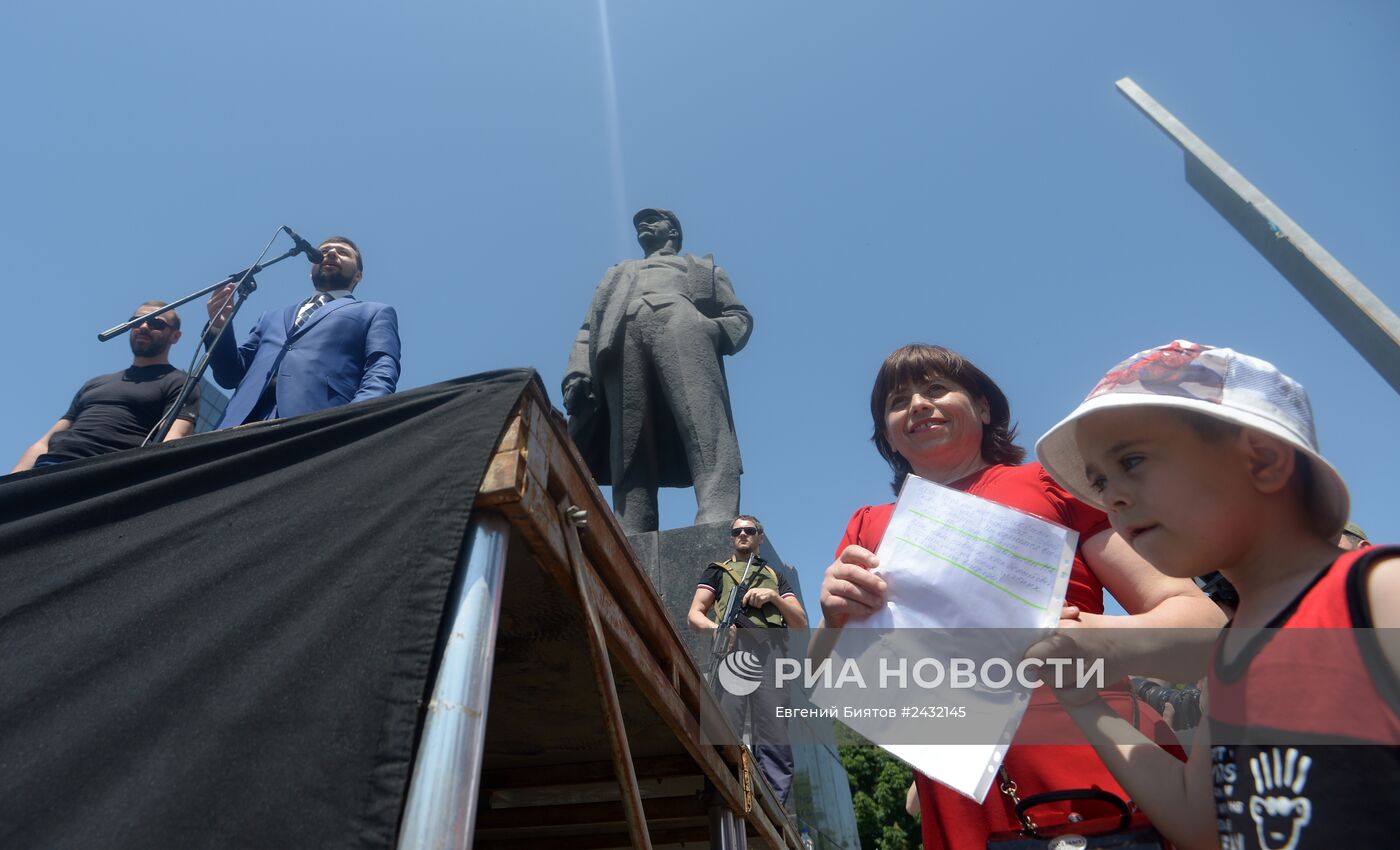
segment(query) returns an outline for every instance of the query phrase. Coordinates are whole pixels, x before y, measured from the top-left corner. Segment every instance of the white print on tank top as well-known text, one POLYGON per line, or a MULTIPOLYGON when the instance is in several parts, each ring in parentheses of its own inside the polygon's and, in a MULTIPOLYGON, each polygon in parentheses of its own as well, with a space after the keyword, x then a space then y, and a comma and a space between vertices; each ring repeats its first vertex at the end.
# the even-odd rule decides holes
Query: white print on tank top
POLYGON ((1298 844, 1302 831, 1311 822, 1312 802, 1302 794, 1312 762, 1309 756, 1300 757, 1297 749, 1289 748, 1281 753, 1279 748, 1274 748, 1269 752, 1261 752, 1249 760, 1256 793, 1249 798, 1249 812, 1256 825, 1260 846, 1269 850, 1294 850, 1298 844))

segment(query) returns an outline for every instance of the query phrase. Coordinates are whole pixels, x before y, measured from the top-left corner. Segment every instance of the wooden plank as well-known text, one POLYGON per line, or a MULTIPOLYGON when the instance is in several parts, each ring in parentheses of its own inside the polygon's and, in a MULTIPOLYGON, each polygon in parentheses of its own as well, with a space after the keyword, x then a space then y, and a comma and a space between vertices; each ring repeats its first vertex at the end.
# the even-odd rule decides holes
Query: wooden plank
MULTIPOLYGON (((621 800, 621 791, 618 783, 610 772, 605 781, 506 789, 493 789, 481 797, 483 806, 493 809, 544 807, 555 805, 613 801, 621 800)), ((638 787, 644 801, 668 797, 696 797, 704 792, 708 780, 691 765, 692 771, 689 775, 660 778, 638 778, 638 787)))
MULTIPOLYGON (((551 570, 561 582, 568 578, 568 553, 563 529, 559 523, 548 521, 556 509, 544 485, 526 472, 524 483, 514 492, 512 501, 501 501, 493 508, 507 515, 542 565, 551 570)), ((566 591, 570 585, 564 585, 566 591)))
MULTIPOLYGON (((656 662, 652 649, 634 628, 632 623, 611 597, 600 593, 593 598, 600 617, 616 650, 613 654, 639 689, 714 785, 728 806, 748 819, 764 839, 773 847, 800 847, 796 840, 785 842, 769 813, 757 807, 745 812, 744 794, 738 774, 743 749, 737 745, 712 746, 700 743, 698 713, 688 708, 670 687, 670 680, 656 662)), ((539 562, 562 583, 570 578, 559 565, 542 556, 539 562)), ((584 568, 590 572, 589 585, 596 587, 601 586, 587 562, 584 568)), ((531 522, 537 515, 522 517, 521 522, 531 522)), ((711 703, 715 716, 719 716, 718 705, 711 703)), ((706 689, 704 698, 713 701, 713 696, 706 689)))
POLYGON ((684 656, 684 650, 664 616, 664 606, 645 574, 635 568, 636 556, 626 544, 626 535, 594 486, 583 462, 568 436, 566 423, 548 404, 537 388, 532 385, 527 387, 508 432, 523 433, 534 459, 522 459, 519 453, 499 450, 488 467, 486 483, 479 489, 478 498, 490 497, 493 504, 524 499, 528 478, 516 467, 527 466, 556 502, 567 494, 572 503, 587 511, 592 533, 580 539, 584 549, 594 563, 605 565, 605 578, 628 578, 618 586, 628 591, 623 601, 630 612, 646 618, 646 631, 651 638, 666 639, 684 656), (550 474, 544 475, 538 472, 541 454, 550 474))
POLYGON ((521 452, 518 448, 496 452, 487 467, 479 488, 475 504, 486 506, 493 506, 508 501, 518 500, 526 465, 521 462, 521 452))
MULTIPOLYGON (((703 766, 713 782, 734 811, 743 814, 772 846, 785 846, 776 824, 786 817, 777 816, 771 806, 777 803, 769 797, 768 811, 746 806, 737 770, 741 760, 741 747, 734 745, 718 748, 700 743, 700 713, 690 710, 670 686, 670 678, 656 662, 649 646, 637 632, 628 616, 604 590, 595 573, 589 576, 588 586, 593 589, 593 601, 619 662, 666 723, 703 766)), ((712 717, 722 717, 720 710, 707 688, 704 693, 712 717)), ((584 566, 591 574, 591 565, 584 566)))
MULTIPOLYGON (((478 840, 472 847, 476 850, 609 850, 627 847, 626 841, 610 835, 591 835, 587 836, 557 836, 505 837, 495 837, 489 840, 478 840)), ((710 825, 704 825, 652 830, 658 846, 685 846, 700 850, 710 850, 710 825)))
MULTIPOLYGON (((526 767, 506 768, 482 771, 482 787, 484 791, 589 783, 614 779, 612 761, 596 761, 581 763, 571 763, 566 766, 526 767)), ((638 777, 650 779, 701 774, 694 760, 688 756, 677 755, 634 759, 634 769, 638 777)))
POLYGON ((661 600, 639 566, 614 515, 593 485, 561 418, 547 406, 547 401, 532 385, 522 398, 528 451, 548 457, 548 480, 541 481, 530 463, 513 490, 494 493, 496 508, 509 517, 543 567, 567 590, 576 583, 554 499, 585 508, 591 533, 580 539, 587 586, 596 589, 590 597, 615 656, 732 810, 742 813, 764 842, 773 847, 802 848, 771 795, 747 812, 738 774, 742 747, 700 744, 698 734, 701 700, 718 714, 714 699, 666 616, 661 600))
POLYGON ((549 451, 557 472, 551 471, 550 493, 556 500, 567 495, 571 502, 587 511, 590 533, 581 537, 585 553, 620 604, 639 625, 639 629, 668 662, 668 668, 679 660, 680 666, 693 668, 686 651, 665 613, 665 607, 647 575, 637 567, 638 560, 626 541, 625 533, 593 484, 584 464, 568 435, 564 420, 552 413, 541 422, 540 442, 553 442, 549 451))
POLYGON ((651 850, 646 816, 634 769, 622 711, 611 668, 607 643, 593 600, 593 589, 588 586, 589 576, 585 573, 583 557, 576 526, 569 513, 580 510, 564 499, 558 506, 558 520, 564 524, 565 543, 574 574, 576 594, 583 610, 587 640, 602 703, 617 779, 622 791, 622 805, 633 847, 651 850))
POLYGON ((550 446, 551 439, 546 421, 541 414, 539 404, 528 404, 521 419, 527 420, 525 447, 525 458, 528 470, 538 481, 549 484, 551 463, 550 446))
MULTIPOLYGON (((626 807, 622 801, 599 802, 557 805, 545 807, 526 807, 479 811, 476 823, 478 830, 496 830, 518 828, 563 826, 615 825, 620 832, 625 830, 626 807)), ((707 816, 707 810, 700 796, 658 798, 648 802, 648 808, 656 819, 661 820, 707 816)))
POLYGON ((496 445, 496 451, 501 451, 515 449, 522 445, 522 432, 525 427, 525 419, 521 416, 522 408, 518 404, 501 438, 496 445))

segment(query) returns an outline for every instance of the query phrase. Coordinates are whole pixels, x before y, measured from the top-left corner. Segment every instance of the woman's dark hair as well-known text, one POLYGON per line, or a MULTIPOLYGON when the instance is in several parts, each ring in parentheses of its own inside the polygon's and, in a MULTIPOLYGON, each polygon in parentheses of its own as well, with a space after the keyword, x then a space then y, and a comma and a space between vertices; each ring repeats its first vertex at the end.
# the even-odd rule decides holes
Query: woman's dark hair
POLYGON ((871 409, 873 424, 872 442, 894 472, 893 489, 897 493, 905 478, 912 470, 910 464, 892 448, 885 434, 886 400, 893 391, 908 386, 918 386, 938 376, 955 382, 988 405, 991 422, 982 429, 981 457, 990 464, 1020 464, 1024 458, 1026 450, 1014 444, 1017 429, 1010 421, 1009 400, 992 379, 964 357, 944 347, 924 344, 908 344, 889 354, 879 369, 871 395, 871 409))

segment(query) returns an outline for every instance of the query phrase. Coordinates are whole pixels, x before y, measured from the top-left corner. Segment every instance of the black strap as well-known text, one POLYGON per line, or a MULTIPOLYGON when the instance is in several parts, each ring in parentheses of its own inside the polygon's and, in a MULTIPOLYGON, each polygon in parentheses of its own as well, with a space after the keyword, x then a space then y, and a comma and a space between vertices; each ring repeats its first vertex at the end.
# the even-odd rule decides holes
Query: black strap
POLYGON ((1034 835, 1035 831, 1026 826, 1028 822, 1024 812, 1037 805, 1077 800, 1097 801, 1111 804, 1120 814, 1119 822, 1113 831, 1118 832, 1128 828, 1132 820, 1132 811, 1128 804, 1115 794, 1101 789, 1090 788, 1048 792, 1032 795, 1020 800, 1015 807, 1017 818, 1028 831, 1034 835))

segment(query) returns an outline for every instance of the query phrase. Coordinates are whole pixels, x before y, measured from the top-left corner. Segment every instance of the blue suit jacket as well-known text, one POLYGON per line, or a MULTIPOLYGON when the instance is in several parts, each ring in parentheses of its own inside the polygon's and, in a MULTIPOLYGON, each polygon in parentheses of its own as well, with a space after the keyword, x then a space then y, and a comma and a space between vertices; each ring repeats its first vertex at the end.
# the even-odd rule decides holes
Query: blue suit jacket
POLYGON ((289 332, 299 303, 263 314, 243 344, 235 348, 231 328, 212 350, 210 363, 216 382, 224 388, 237 388, 218 427, 228 427, 245 423, 272 377, 276 374, 276 417, 289 417, 394 393, 400 371, 400 342, 395 310, 388 305, 358 300, 353 295, 334 300, 315 311, 295 333, 289 332))

